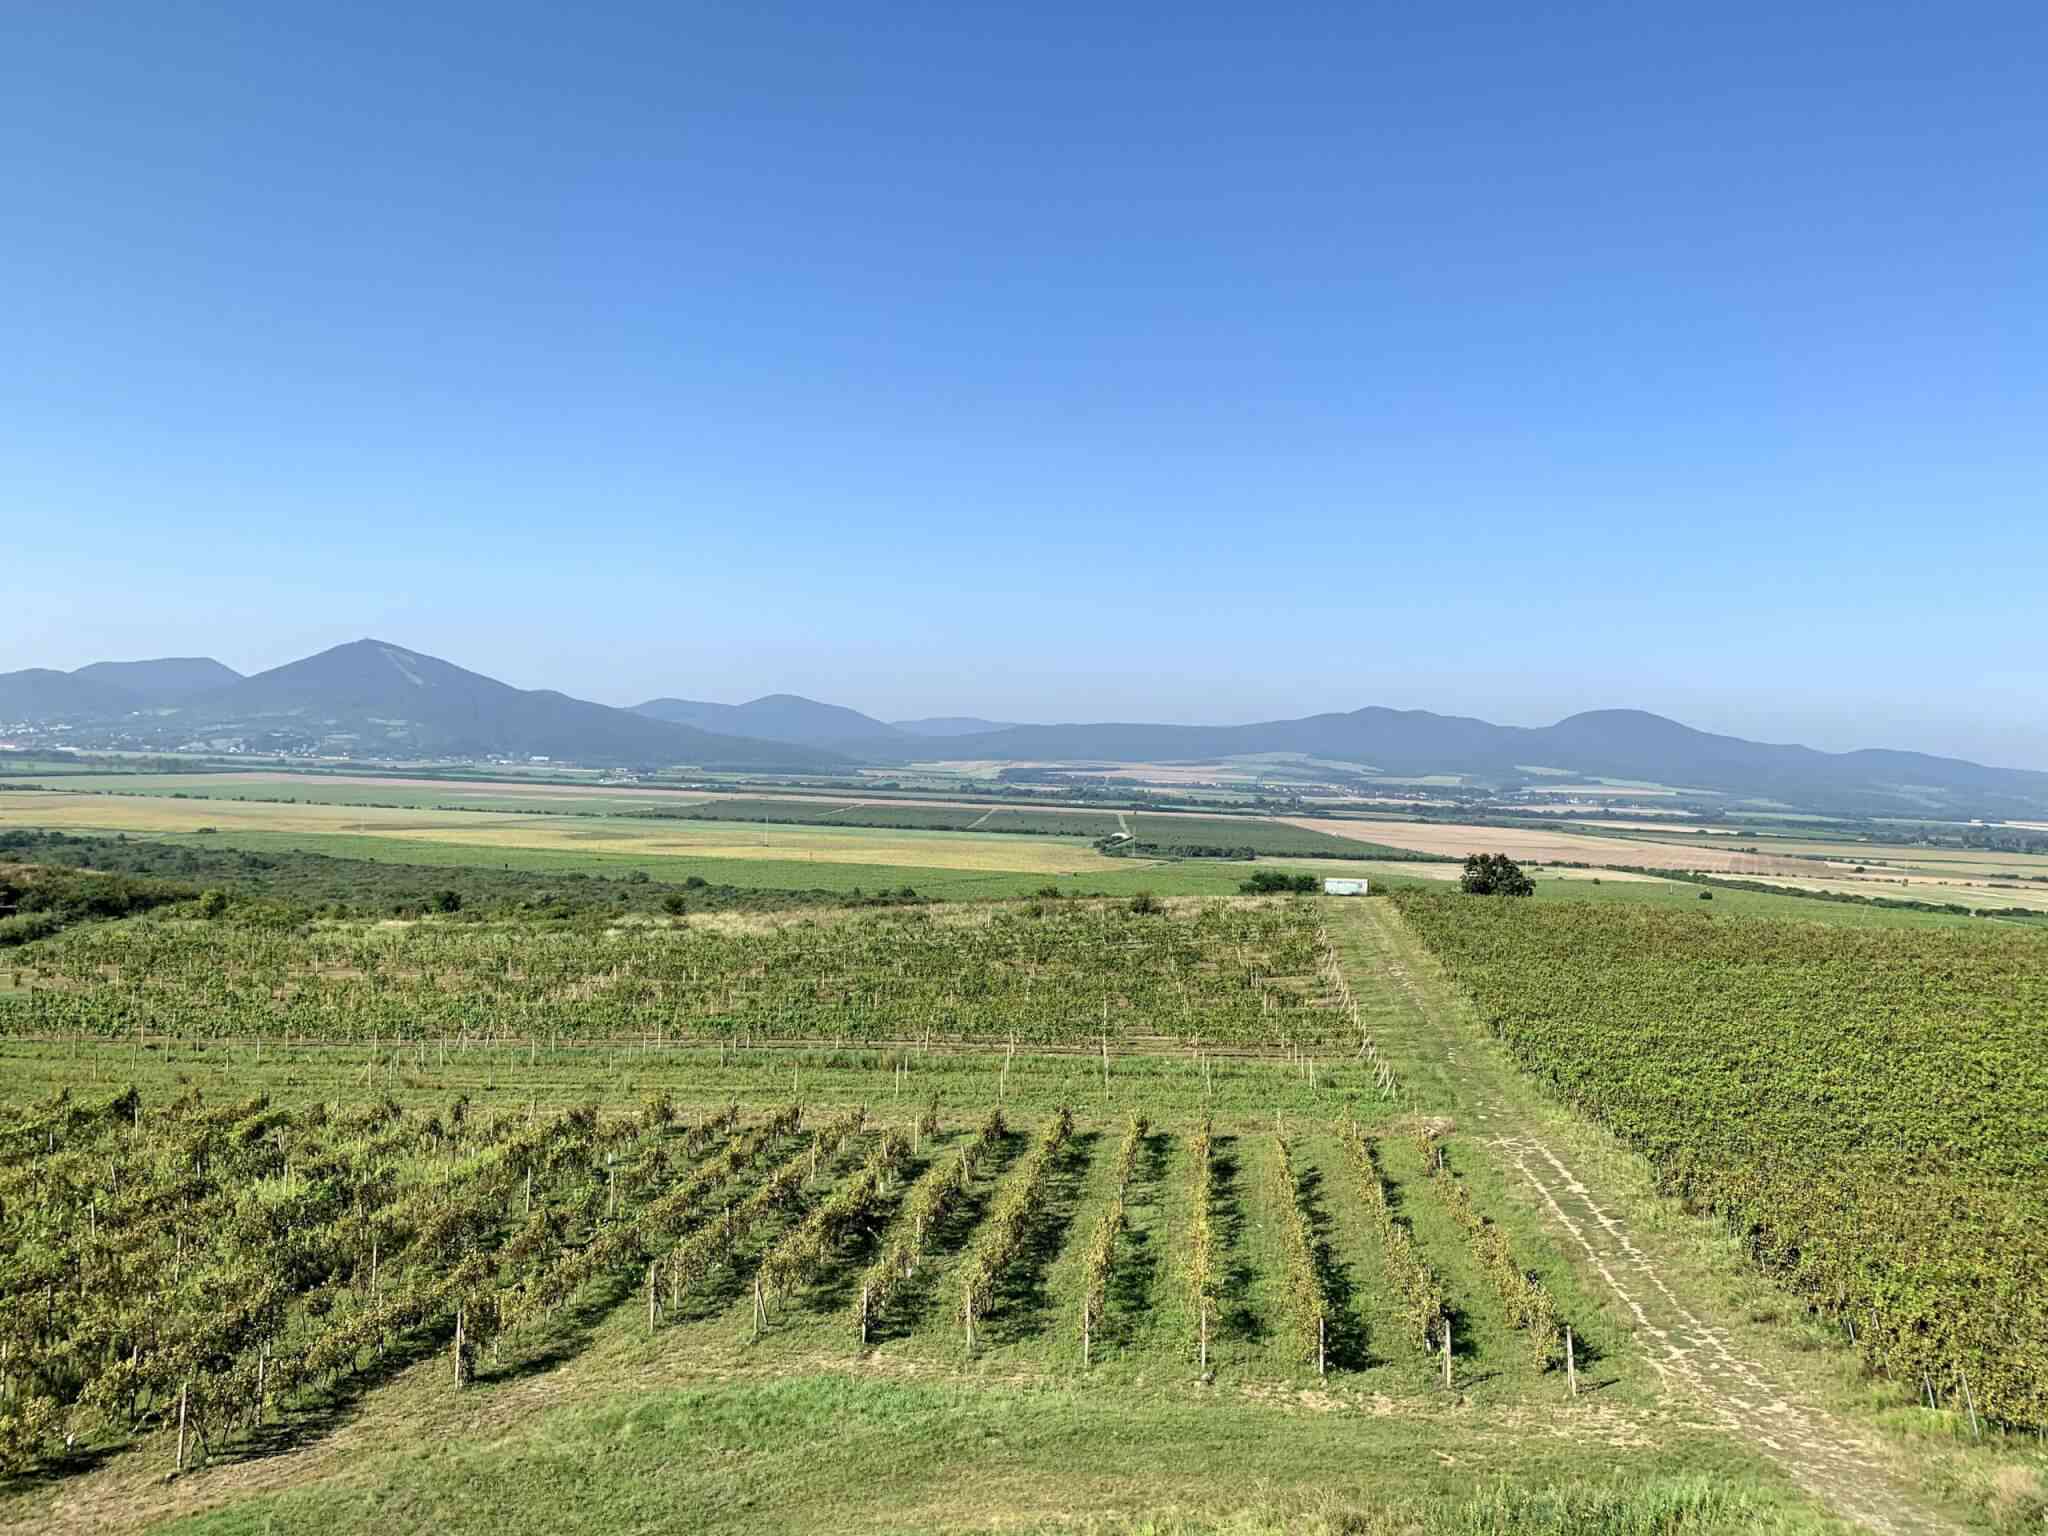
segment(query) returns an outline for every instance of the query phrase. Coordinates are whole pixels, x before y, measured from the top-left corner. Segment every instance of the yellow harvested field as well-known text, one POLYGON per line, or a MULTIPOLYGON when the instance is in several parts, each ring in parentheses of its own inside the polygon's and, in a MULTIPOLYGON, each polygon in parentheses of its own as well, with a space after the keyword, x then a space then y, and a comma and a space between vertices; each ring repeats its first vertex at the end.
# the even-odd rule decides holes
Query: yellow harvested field
POLYGON ((43 827, 76 832, 195 833, 208 826, 224 832, 351 834, 465 845, 647 855, 678 854, 704 858, 812 860, 818 862, 1057 874, 1130 869, 1130 861, 1109 859, 1072 840, 986 834, 720 822, 600 820, 487 812, 465 813, 324 805, 41 793, 0 798, 0 827, 43 827))
POLYGON ((1986 875, 2004 870, 2030 874, 2048 873, 2048 855, 2034 855, 1994 850, 1873 844, 1848 847, 1835 843, 1789 841, 1770 845, 1784 852, 1825 859, 1846 865, 1879 861, 1888 865, 1934 871, 1986 875))

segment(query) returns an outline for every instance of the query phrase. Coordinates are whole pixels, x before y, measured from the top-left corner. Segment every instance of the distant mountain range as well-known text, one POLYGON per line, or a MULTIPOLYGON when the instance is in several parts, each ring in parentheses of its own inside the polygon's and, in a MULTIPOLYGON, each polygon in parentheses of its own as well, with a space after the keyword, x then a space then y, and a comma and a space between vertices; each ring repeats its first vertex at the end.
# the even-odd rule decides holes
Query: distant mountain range
POLYGON ((953 716, 891 722, 896 730, 911 736, 931 738, 945 738, 989 733, 1013 728, 1011 723, 994 721, 971 717, 953 716))
POLYGON ((802 745, 712 732, 542 690, 522 690, 401 646, 366 638, 245 678, 213 662, 166 661, 100 665, 69 674, 37 670, 0 675, 0 722, 71 725, 82 742, 118 739, 160 748, 237 745, 249 751, 307 751, 384 759, 538 757, 598 765, 690 765, 724 770, 817 773, 852 768, 852 758, 802 745), (187 693, 168 689, 171 678, 198 678, 203 685, 187 693), (103 681, 110 667, 128 686, 103 681))
POLYGON ((129 662, 102 661, 82 667, 69 675, 118 687, 148 700, 171 700, 216 689, 242 680, 243 675, 211 658, 164 658, 129 662))
POLYGON ((1805 805, 1824 800, 1833 808, 1867 814, 1952 814, 1959 805, 1993 817, 2035 815, 2048 801, 2048 773, 1989 767, 1920 753, 1874 750, 1832 754, 1801 746, 1764 744, 1700 731, 1649 712, 1625 709, 1589 711, 1541 728, 1499 726, 1473 718, 1369 707, 1354 711, 1228 727, 1097 724, 1026 726, 947 739, 946 754, 964 759, 1123 763, 1208 761, 1231 756, 1284 753, 1361 766, 1378 775, 1406 777, 1453 773, 1495 781, 1530 778, 1532 773, 1641 782, 1805 805))
POLYGON ((1877 750, 1832 753, 1711 734, 1635 709, 1591 711, 1539 728, 1498 726, 1478 719, 1375 707, 1239 726, 1181 726, 1134 723, 1013 725, 966 716, 887 722, 851 709, 782 693, 731 706, 664 696, 624 710, 545 690, 522 690, 389 642, 363 639, 246 678, 208 657, 96 663, 69 673, 36 668, 0 675, 0 730, 91 746, 302 752, 384 759, 540 757, 583 764, 834 775, 935 759, 1069 764, 1212 763, 1225 758, 1284 753, 1332 764, 1338 777, 1460 775, 1496 785, 1559 782, 1557 776, 1644 782, 1856 814, 2026 817, 2048 815, 2048 773, 1991 767, 1919 753, 1877 750))
POLYGON ((735 706, 670 698, 653 699, 634 707, 634 713, 651 719, 690 726, 701 730, 747 736, 763 740, 806 745, 862 756, 891 756, 905 740, 896 728, 854 710, 787 694, 774 694, 735 706))

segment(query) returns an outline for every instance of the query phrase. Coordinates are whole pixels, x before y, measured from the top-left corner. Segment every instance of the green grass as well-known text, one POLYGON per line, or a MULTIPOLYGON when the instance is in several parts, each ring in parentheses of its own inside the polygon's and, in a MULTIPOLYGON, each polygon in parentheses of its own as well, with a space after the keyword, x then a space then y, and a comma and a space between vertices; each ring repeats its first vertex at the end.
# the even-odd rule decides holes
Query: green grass
POLYGON ((1568 1445, 1533 1446, 1494 1423, 1466 1427, 1435 1416, 1374 1422, 1364 1435, 1357 1415, 1222 1401, 1176 1388, 1133 1394, 1090 1390, 1084 1383, 929 1383, 816 1371, 769 1380, 745 1379, 636 1391, 547 1411, 486 1440, 425 1435, 385 1446, 322 1484, 249 1498, 165 1528, 191 1536, 404 1530, 610 1533, 676 1531, 1357 1530, 1360 1516, 1382 1530, 1605 1532, 1823 1530, 1784 1496, 1729 1467, 1697 1434, 1674 1429, 1659 1452, 1634 1456, 1628 1482, 1583 1482, 1585 1463, 1568 1445))

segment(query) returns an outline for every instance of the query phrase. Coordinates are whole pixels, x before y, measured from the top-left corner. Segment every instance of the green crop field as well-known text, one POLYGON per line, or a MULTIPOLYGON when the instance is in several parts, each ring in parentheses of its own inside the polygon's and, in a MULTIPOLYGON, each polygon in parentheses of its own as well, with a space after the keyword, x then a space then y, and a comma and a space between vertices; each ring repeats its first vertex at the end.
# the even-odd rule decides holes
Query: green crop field
POLYGON ((1359 1043, 1355 1025, 1326 996, 1332 959, 1313 904, 1305 901, 1186 902, 1142 914, 1121 903, 1077 900, 935 909, 903 908, 830 920, 688 921, 609 930, 539 932, 524 924, 427 921, 401 926, 326 923, 307 933, 180 917, 83 926, 21 952, 11 966, 27 995, 7 1023, 28 1032, 118 1035, 139 1029, 181 1036, 430 1039, 487 1033, 528 1038, 739 1037, 748 1039, 981 1041, 1009 1038, 1036 1045, 1077 1045, 1113 1036, 1230 1045, 1359 1043))
POLYGON ((1363 841, 1269 819, 1252 817, 1202 817, 1183 814, 1133 813, 1128 817, 1136 851, 1170 857, 1310 856, 1353 859, 1429 859, 1433 855, 1415 853, 1391 844, 1363 841))
MULTIPOLYGON (((1821 1531, 1827 1512, 1915 1531, 2029 1510, 2033 1367, 1957 1317, 1991 1316, 2028 1350, 2040 1139, 2030 1142, 2039 935, 1939 927, 1748 893, 1575 877, 1517 904, 1422 889, 1376 898, 1047 899, 888 908, 604 912, 563 925, 503 910, 379 922, 174 899, 0 951, 0 1471, 0 1527, 32 1530, 828 1530, 1821 1531), (1545 1108, 1467 1017, 1502 1023, 1537 1076, 1650 1154, 1643 1168, 1568 1111, 1545 1108), (1656 1183, 1707 1206, 1736 1189, 1778 1215, 1723 1255, 1656 1183), (1933 1191, 1970 1216, 1937 1271, 1913 1201, 1933 1191), (1692 1363, 1691 1331, 1708 1329, 1746 1373, 1729 1392, 1692 1363), (1927 1018, 1908 1077, 1879 1043, 1906 1006, 1927 1018), (1971 1381, 1918 1408, 1917 1363, 1971 1381), (1618 1267, 1584 1242, 1597 1229, 1634 1245, 1618 1267), (1836 1226, 1802 1188, 1855 1194, 1836 1226), (948 1448, 965 1442, 979 1470, 963 1484, 948 1448), (1760 1181, 1746 1134, 1776 1150, 1760 1181)), ((375 864, 284 865, 278 879, 343 881, 375 864)), ((208 836, 195 860, 235 861, 208 836)))
POLYGON ((1076 811, 1027 806, 890 804, 885 802, 759 796, 696 800, 643 808, 634 813, 648 818, 951 831, 971 831, 1093 839, 1108 836, 1120 829, 1114 812, 1076 811))
POLYGON ((1480 903, 1410 892, 1396 899, 1523 1062, 1649 1157, 1670 1188, 1711 1207, 1793 1290, 1853 1330, 1872 1368, 1960 1401, 1989 1418, 2034 1428, 2048 1415, 2048 1097, 2048 935, 2010 930, 1865 930, 1592 905, 1480 903))

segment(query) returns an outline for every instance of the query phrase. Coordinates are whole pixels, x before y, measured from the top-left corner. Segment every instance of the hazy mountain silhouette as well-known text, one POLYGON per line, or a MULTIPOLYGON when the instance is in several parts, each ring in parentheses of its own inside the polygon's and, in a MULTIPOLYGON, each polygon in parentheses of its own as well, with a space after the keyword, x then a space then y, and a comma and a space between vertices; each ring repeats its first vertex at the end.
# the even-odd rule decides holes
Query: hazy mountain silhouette
POLYGON ((546 690, 523 690, 391 643, 365 638, 243 679, 206 657, 92 665, 72 674, 36 668, 0 675, 0 722, 66 724, 72 740, 167 746, 190 740, 240 739, 253 750, 297 749, 382 757, 545 757, 589 764, 671 765, 772 772, 836 773, 934 758, 1078 764, 1211 761, 1260 754, 1300 754, 1364 776, 1466 775, 1484 783, 1540 782, 1544 774, 1643 782, 1852 813, 2036 817, 2048 812, 2048 772, 1991 767, 1930 754, 1874 749, 1836 754, 1709 733, 1639 709, 1595 710, 1540 728, 1501 726, 1474 718, 1374 707, 1238 726, 1159 725, 1133 722, 1008 725, 962 716, 888 723, 852 709, 782 693, 733 706, 665 697, 622 710, 546 690))
POLYGON ((171 701, 241 681, 243 675, 209 657, 188 658, 164 658, 124 662, 102 661, 78 668, 70 675, 118 687, 145 699, 171 701))
POLYGON ((668 698, 653 699, 633 707, 635 713, 651 718, 722 733, 852 751, 861 756, 862 749, 887 753, 894 746, 899 733, 893 727, 857 711, 790 694, 776 694, 733 705, 668 698))
POLYGON ((694 764, 709 767, 817 772, 847 765, 845 758, 799 745, 738 738, 657 720, 549 690, 524 690, 389 642, 364 638, 200 694, 180 711, 185 728, 200 736, 296 734, 330 743, 337 750, 389 756, 541 756, 588 763, 694 764))

